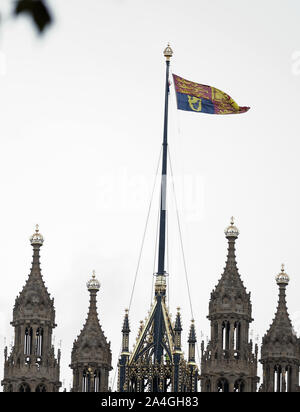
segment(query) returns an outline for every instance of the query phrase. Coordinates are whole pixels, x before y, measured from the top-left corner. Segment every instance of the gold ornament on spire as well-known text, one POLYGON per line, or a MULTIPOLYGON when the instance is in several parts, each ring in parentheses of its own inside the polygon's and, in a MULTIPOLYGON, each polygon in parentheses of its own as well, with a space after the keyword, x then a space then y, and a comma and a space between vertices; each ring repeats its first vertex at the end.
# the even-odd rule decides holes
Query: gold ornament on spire
POLYGON ((285 272, 285 266, 283 263, 281 266, 281 271, 275 278, 278 285, 288 285, 290 279, 288 275, 285 272))
POLYGON ((166 61, 170 61, 171 56, 172 58, 173 52, 172 47, 171 49, 169 42, 168 44, 164 51, 164 56, 166 57, 166 61))
POLYGON ((99 291, 100 287, 100 283, 96 278, 95 272, 94 269, 92 273, 92 277, 87 283, 87 287, 88 291, 99 291))
POLYGON ((237 238, 239 234, 239 230, 238 229, 234 224, 234 217, 231 217, 230 225, 225 229, 225 233, 226 237, 235 237, 237 238))
POLYGON ((39 245, 41 246, 43 244, 44 240, 43 236, 40 234, 39 230, 39 226, 37 223, 36 226, 35 232, 30 238, 31 245, 39 245))

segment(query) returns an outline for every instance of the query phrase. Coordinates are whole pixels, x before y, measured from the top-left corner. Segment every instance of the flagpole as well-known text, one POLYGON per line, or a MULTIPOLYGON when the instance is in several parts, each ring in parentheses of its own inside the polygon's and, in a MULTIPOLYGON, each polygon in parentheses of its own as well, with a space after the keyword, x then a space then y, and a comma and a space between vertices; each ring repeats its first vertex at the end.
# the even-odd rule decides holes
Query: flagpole
POLYGON ((165 95, 164 122, 163 141, 162 171, 161 182, 161 192, 160 215, 160 223, 159 240, 158 263, 158 267, 157 276, 165 276, 165 254, 166 232, 166 208, 167 186, 167 159, 168 137, 168 111, 169 89, 169 75, 170 59, 172 56, 173 52, 169 44, 164 51, 164 55, 166 59, 166 72, 165 95))

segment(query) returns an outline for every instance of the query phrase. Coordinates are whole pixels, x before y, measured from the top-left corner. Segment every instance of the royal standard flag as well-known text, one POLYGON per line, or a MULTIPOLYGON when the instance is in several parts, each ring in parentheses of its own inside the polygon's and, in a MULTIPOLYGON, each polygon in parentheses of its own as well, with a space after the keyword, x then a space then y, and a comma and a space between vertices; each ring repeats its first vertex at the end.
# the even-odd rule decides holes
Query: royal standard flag
POLYGON ((196 83, 185 79, 174 74, 173 75, 177 101, 177 107, 181 110, 199 112, 213 114, 234 114, 243 113, 249 110, 249 107, 241 107, 228 95, 217 88, 196 83))

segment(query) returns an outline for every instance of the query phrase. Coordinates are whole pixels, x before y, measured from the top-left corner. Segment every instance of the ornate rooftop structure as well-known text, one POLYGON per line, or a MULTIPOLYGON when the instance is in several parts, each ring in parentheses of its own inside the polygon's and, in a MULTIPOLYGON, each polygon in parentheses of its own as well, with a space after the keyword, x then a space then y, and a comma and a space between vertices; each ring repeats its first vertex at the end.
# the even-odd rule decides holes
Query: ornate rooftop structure
POLYGON ((259 391, 268 392, 295 392, 299 391, 299 377, 300 355, 300 344, 292 325, 287 309, 286 298, 286 288, 289 282, 289 277, 285 272, 283 264, 281 271, 276 277, 276 282, 279 288, 279 297, 278 304, 275 316, 269 329, 262 339, 261 362, 263 366, 263 382, 259 391))
POLYGON ((31 244, 33 248, 33 260, 31 270, 25 285, 19 295, 16 299, 13 311, 13 320, 11 323, 15 330, 14 344, 10 355, 7 358, 7 347, 5 350, 5 361, 4 378, 2 382, 5 391, 10 392, 57 392, 61 385, 59 379, 60 365, 60 351, 58 351, 58 359, 55 358, 54 349, 52 342, 52 334, 53 330, 56 326, 55 321, 55 315, 54 302, 49 293, 46 287, 41 273, 40 262, 40 248, 43 244, 44 240, 37 224, 35 232, 30 239, 31 244))
POLYGON ((168 120, 169 72, 170 59, 173 53, 169 44, 163 52, 166 60, 165 105, 164 129, 163 138, 162 163, 159 229, 158 264, 156 276, 154 301, 145 323, 141 322, 137 341, 132 351, 129 350, 129 337, 130 331, 127 311, 125 315, 122 331, 122 351, 119 361, 118 391, 124 392, 162 392, 171 391, 175 392, 196 391, 197 387, 198 368, 195 362, 195 334, 192 328, 189 346, 189 361, 185 360, 182 352, 181 335, 182 329, 180 311, 177 312, 175 323, 173 323, 166 304, 166 297, 167 291, 165 263, 166 241, 166 226, 167 160, 168 156, 167 151, 168 142, 167 138, 168 120))
POLYGON ((77 338, 74 342, 71 358, 71 367, 73 371, 73 392, 105 392, 109 389, 108 384, 109 372, 112 368, 111 363, 111 355, 110 342, 108 343, 99 321, 97 311, 97 294, 100 289, 100 283, 96 278, 94 270, 92 276, 87 283, 87 288, 90 294, 90 304, 87 318, 82 330, 77 338))
POLYGON ((252 310, 250 298, 250 293, 247 292, 238 271, 235 254, 235 242, 238 237, 239 233, 238 229, 234 226, 234 222, 232 217, 230 226, 225 230, 225 234, 228 241, 228 252, 226 264, 224 271, 217 285, 211 294, 208 319, 211 321, 211 338, 205 350, 203 341, 202 346, 201 390, 204 392, 255 392, 258 380, 257 373, 257 355, 258 349, 256 346, 254 354, 252 350, 252 341, 249 341, 249 325, 252 321, 252 310))
MULTIPOLYGON (((182 321, 179 307, 173 322, 166 303, 167 289, 165 272, 156 274, 155 291, 152 307, 145 322, 141 321, 136 343, 131 350, 129 346, 130 327, 128 309, 125 313, 122 329, 122 351, 119 359, 118 372, 118 391, 196 392, 198 388, 197 382, 201 379, 201 392, 256 392, 258 380, 257 374, 257 363, 258 349, 256 344, 254 351, 249 335, 249 326, 252 321, 252 309, 250 296, 245 287, 238 271, 235 254, 235 243, 240 233, 232 221, 225 231, 228 244, 228 254, 223 274, 211 294, 208 318, 211 324, 211 336, 206 348, 202 341, 201 350, 201 376, 199 373, 195 355, 197 342, 195 323, 191 322, 187 344, 187 358, 184 357, 182 341, 182 321)), ((2 383, 5 392, 57 392, 61 386, 59 378, 60 372, 60 352, 55 356, 52 338, 53 329, 56 328, 54 303, 45 285, 40 266, 40 249, 45 241, 37 226, 35 232, 30 239, 33 249, 33 260, 29 276, 14 305, 12 325, 15 333, 14 344, 9 355, 6 347, 4 352, 5 356, 4 377, 2 383)), ((263 380, 259 390, 263 392, 299 392, 300 341, 295 332, 287 310, 286 289, 290 280, 283 266, 280 272, 275 278, 279 289, 278 306, 273 320, 262 341, 260 362, 263 366, 263 380)), ((70 365, 73 371, 73 392, 100 392, 109 390, 108 379, 111 368, 111 350, 100 324, 97 311, 97 294, 101 288, 94 271, 86 286, 90 295, 90 305, 85 323, 73 346, 70 365)))
POLYGON ((192 322, 188 343, 188 360, 184 360, 181 341, 182 326, 180 313, 178 309, 174 324, 165 303, 166 288, 161 279, 157 279, 155 286, 155 300, 146 322, 141 324, 136 344, 131 352, 129 350, 129 339, 130 329, 127 309, 125 314, 122 331, 122 351, 119 362, 119 368, 118 391, 125 392, 162 392, 171 391, 178 392, 191 391, 193 392, 197 390, 198 369, 195 360, 195 350, 196 338, 194 322, 192 322))

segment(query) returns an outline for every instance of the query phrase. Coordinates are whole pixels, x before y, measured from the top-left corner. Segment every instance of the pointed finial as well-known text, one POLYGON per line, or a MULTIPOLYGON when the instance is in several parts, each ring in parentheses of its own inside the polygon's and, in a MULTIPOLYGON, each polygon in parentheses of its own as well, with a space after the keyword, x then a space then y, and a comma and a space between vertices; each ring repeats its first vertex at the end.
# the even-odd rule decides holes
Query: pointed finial
POLYGON ((227 238, 230 237, 237 238, 239 234, 239 230, 237 228, 234 224, 234 217, 232 216, 230 221, 230 225, 225 229, 225 234, 227 238))
POLYGON ((96 278, 95 271, 94 269, 92 273, 92 277, 87 283, 87 287, 88 291, 94 291, 98 292, 100 288, 100 283, 96 278))
POLYGON ((188 343, 196 343, 197 339, 196 340, 196 335, 195 328, 194 319, 192 319, 191 322, 190 330, 188 339, 188 343))
POLYGON ((30 238, 31 245, 42 245, 44 241, 43 237, 39 232, 39 226, 37 223, 35 227, 35 232, 30 238))
POLYGON ((130 332, 129 321, 128 314, 129 310, 127 309, 125 309, 125 314, 123 324, 122 332, 124 333, 128 333, 130 332))
POLYGON ((180 311, 180 307, 177 307, 177 313, 175 322, 174 331, 178 331, 181 332, 182 330, 181 320, 180 311))
POLYGON ((288 275, 285 272, 285 266, 283 263, 281 266, 281 271, 275 278, 278 285, 288 285, 289 281, 290 280, 288 275))
POLYGON ((168 44, 164 51, 164 56, 166 57, 166 61, 170 61, 171 56, 172 58, 173 52, 172 47, 171 49, 169 42, 168 44))

